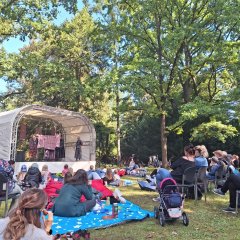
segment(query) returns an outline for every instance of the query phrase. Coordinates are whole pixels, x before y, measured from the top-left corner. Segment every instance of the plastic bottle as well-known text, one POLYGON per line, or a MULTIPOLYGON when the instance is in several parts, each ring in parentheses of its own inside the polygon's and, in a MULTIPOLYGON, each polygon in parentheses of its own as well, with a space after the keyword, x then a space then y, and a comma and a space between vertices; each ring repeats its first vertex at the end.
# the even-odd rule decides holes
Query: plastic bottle
POLYGON ((119 217, 118 216, 118 203, 113 203, 112 208, 112 216, 115 218, 119 217))
POLYGON ((106 205, 110 205, 110 197, 107 197, 106 201, 106 205))

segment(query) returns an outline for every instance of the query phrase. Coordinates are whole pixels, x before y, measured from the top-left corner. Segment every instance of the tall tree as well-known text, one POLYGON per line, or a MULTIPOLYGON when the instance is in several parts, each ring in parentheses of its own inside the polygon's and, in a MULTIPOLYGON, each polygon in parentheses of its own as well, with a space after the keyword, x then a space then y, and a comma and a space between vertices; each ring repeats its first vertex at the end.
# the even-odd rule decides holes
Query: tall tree
POLYGON ((75 13, 77 10, 77 0, 37 0, 2 0, 0 3, 0 43, 4 40, 10 37, 14 37, 19 36, 23 41, 26 37, 30 37, 30 38, 38 32, 43 32, 47 20, 53 20, 57 15, 59 7, 62 6, 71 13, 75 13))
POLYGON ((200 1, 196 0, 181 0, 167 1, 163 0, 137 1, 119 1, 110 0, 102 2, 103 12, 109 14, 113 11, 113 6, 118 6, 120 23, 114 28, 116 32, 120 33, 125 42, 125 58, 122 64, 125 68, 125 84, 129 92, 133 97, 134 104, 143 109, 151 115, 159 116, 160 120, 160 126, 162 157, 163 165, 167 166, 167 128, 166 117, 171 113, 172 109, 178 109, 180 104, 188 103, 199 95, 201 88, 205 88, 205 93, 201 96, 207 95, 208 99, 213 98, 216 94, 215 86, 225 87, 222 81, 222 73, 217 75, 216 74, 222 66, 226 59, 219 59, 220 53, 229 49, 228 39, 235 36, 234 42, 237 40, 236 33, 239 18, 229 16, 230 11, 235 12, 238 16, 237 9, 238 1, 220 1, 204 0, 200 1))

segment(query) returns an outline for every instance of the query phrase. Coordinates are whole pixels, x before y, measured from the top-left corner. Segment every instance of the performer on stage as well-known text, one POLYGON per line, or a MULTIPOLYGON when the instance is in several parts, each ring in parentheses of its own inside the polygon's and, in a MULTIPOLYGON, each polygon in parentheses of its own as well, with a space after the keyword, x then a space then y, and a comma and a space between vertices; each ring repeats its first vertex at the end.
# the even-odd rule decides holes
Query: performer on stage
POLYGON ((38 138, 34 135, 30 138, 29 143, 29 153, 30 159, 36 159, 37 155, 37 152, 38 138))
POLYGON ((75 157, 76 161, 81 159, 82 156, 81 147, 83 144, 83 143, 80 138, 79 136, 77 139, 76 145, 74 146, 76 146, 75 149, 75 157))

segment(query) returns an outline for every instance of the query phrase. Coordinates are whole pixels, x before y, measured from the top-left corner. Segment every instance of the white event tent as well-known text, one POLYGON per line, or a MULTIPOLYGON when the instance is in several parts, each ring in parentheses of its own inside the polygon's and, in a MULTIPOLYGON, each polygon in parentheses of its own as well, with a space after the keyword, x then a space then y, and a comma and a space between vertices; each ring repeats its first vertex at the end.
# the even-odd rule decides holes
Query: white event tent
MULTIPOLYGON (((43 161, 37 162, 41 170, 42 165, 47 164, 50 172, 61 172, 65 164, 67 164, 75 170, 82 168, 88 170, 90 165, 95 165, 95 159, 96 137, 95 129, 93 125, 87 117, 79 112, 75 112, 53 107, 36 105, 29 105, 9 111, 0 113, 0 159, 10 160, 11 159, 15 160, 16 158, 17 137, 19 124, 22 118, 27 117, 32 117, 42 119, 47 119, 57 123, 61 126, 64 132, 64 137, 65 157, 62 161, 50 162, 45 162, 43 161), (79 161, 75 161, 74 156, 77 137, 80 137, 83 143, 82 150, 82 159, 79 161)), ((20 162, 16 161, 15 168, 15 172, 20 171, 21 165, 24 164, 29 167, 33 162, 23 161, 25 162, 20 162)))

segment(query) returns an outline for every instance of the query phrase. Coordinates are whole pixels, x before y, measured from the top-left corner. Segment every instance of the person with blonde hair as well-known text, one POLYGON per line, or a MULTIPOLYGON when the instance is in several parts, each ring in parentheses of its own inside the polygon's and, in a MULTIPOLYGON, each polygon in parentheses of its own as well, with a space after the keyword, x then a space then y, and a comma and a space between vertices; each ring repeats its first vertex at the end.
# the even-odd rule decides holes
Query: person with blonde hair
POLYGON ((207 158, 209 155, 207 150, 205 146, 203 145, 199 145, 195 147, 195 164, 197 168, 204 167, 208 167, 208 163, 207 158))
POLYGON ((33 189, 29 189, 24 192, 20 197, 16 209, 10 212, 9 217, 0 220, 0 239, 7 240, 27 240, 31 239, 46 240, 50 240, 55 239, 51 236, 50 236, 53 219, 53 214, 50 212, 48 212, 44 209, 47 203, 48 199, 47 195, 43 190, 34 188, 33 189), (48 219, 45 219, 42 214, 43 211, 45 215, 48 215, 48 219))
POLYGON ((220 160, 224 160, 227 156, 227 152, 225 151, 219 150, 215 150, 213 153, 215 157, 216 157, 220 160))
POLYGON ((48 164, 47 166, 46 164, 42 166, 41 177, 42 175, 42 183, 44 187, 45 187, 49 180, 50 178, 51 180, 51 174, 48 169, 48 164))

